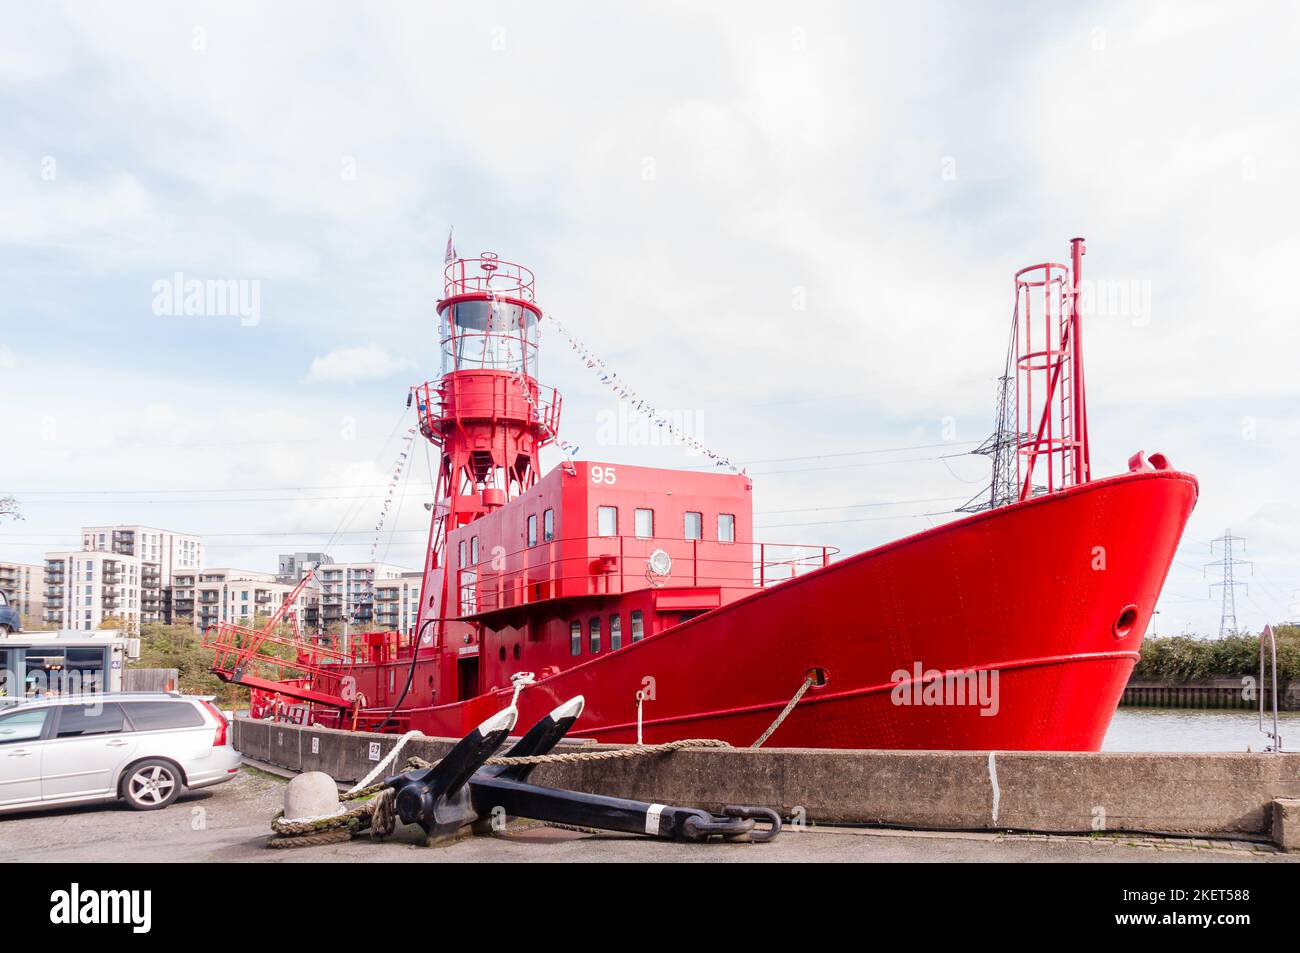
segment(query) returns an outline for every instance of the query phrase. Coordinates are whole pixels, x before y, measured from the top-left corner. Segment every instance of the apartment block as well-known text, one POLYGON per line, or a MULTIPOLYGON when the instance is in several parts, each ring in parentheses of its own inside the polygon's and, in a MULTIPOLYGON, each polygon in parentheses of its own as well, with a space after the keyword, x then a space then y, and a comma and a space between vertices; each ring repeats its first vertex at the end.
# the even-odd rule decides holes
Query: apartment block
POLYGON ((45 608, 45 594, 44 565, 7 562, 0 562, 0 591, 4 592, 9 604, 19 612, 26 626, 36 627, 43 623, 45 608))
POLYGON ((140 525, 82 527, 82 550, 114 553, 138 558, 141 563, 141 622, 172 621, 174 613, 170 601, 174 574, 200 570, 204 564, 202 542, 199 537, 140 525))
POLYGON ((45 596, 44 622, 60 629, 87 631, 97 629, 106 618, 122 619, 121 629, 132 635, 138 634, 144 615, 142 598, 144 565, 139 557, 113 552, 84 550, 47 554, 44 570, 45 596))
POLYGON ((294 552, 296 553, 280 554, 278 560, 279 567, 277 575, 278 581, 289 584, 296 584, 308 570, 320 565, 333 564, 334 560, 329 554, 318 552, 294 552))
MULTIPOLYGON (((273 616, 292 595, 296 586, 278 582, 275 574, 245 570, 213 568, 194 573, 175 574, 172 590, 175 622, 189 621, 201 631, 222 621, 252 627, 260 616, 273 616), (187 608, 189 615, 182 619, 181 612, 187 608)), ((317 598, 317 590, 308 585, 298 596, 290 608, 305 627, 311 631, 307 618, 317 598)))
POLYGON ((363 563, 339 563, 321 566, 315 574, 320 583, 320 623, 322 627, 346 622, 352 625, 366 627, 375 622, 375 583, 399 578, 408 571, 403 567, 383 563, 367 562, 363 563))
POLYGON ((423 573, 417 571, 407 571, 394 578, 382 578, 374 582, 373 623, 376 628, 402 632, 413 630, 418 620, 423 573))

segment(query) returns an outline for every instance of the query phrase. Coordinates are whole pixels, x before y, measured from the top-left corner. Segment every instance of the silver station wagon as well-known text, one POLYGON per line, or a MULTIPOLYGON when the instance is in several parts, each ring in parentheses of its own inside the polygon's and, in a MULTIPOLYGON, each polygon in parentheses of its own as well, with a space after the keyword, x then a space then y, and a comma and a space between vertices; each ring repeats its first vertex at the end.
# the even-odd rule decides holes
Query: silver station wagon
POLYGON ((170 804, 186 789, 202 788, 235 778, 241 758, 231 745, 229 725, 224 714, 207 699, 171 693, 105 693, 30 701, 0 710, 0 813, 120 799, 136 810, 157 810, 170 804))

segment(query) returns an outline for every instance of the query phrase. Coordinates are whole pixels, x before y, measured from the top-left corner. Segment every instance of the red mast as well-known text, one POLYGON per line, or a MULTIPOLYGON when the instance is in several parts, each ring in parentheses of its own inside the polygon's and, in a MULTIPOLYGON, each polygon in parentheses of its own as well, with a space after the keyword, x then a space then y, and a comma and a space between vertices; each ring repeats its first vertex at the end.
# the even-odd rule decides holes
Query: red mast
POLYGON ((475 258, 458 259, 446 266, 443 298, 437 302, 442 377, 414 388, 420 431, 440 452, 436 494, 426 560, 417 632, 423 649, 441 643, 441 621, 459 614, 450 593, 450 577, 444 552, 448 532, 480 517, 527 491, 539 478, 539 450, 556 439, 561 405, 558 393, 537 383, 539 325, 544 314, 534 300, 534 275, 527 267, 503 261, 489 251, 475 258))
POLYGON ((1015 344, 1017 383, 1016 393, 1018 500, 1024 500, 1036 494, 1090 482, 1091 475, 1083 360, 1081 300, 1081 258, 1085 253, 1084 238, 1071 239, 1071 265, 1044 263, 1023 268, 1015 274, 1016 316, 1015 344))

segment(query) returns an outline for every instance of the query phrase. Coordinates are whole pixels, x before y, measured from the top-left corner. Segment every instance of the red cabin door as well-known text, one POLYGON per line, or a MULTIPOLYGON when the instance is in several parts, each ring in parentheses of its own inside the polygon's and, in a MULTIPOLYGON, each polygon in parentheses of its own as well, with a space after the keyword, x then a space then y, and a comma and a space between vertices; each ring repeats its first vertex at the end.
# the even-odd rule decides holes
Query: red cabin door
POLYGON ((458 659, 458 700, 465 700, 477 696, 479 692, 479 658, 475 657, 458 659))

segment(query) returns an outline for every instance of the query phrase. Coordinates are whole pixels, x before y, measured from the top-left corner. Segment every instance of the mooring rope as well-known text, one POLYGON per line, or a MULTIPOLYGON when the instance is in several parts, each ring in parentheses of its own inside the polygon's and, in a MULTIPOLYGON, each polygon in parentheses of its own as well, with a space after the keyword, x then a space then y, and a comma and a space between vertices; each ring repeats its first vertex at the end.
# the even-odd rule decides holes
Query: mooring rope
POLYGON ((759 748, 775 731, 790 714, 813 683, 813 676, 809 675, 782 711, 768 728, 756 741, 751 744, 750 748, 759 748))
POLYGON ((375 779, 390 764, 407 741, 414 737, 424 737, 421 731, 412 729, 403 734, 396 744, 380 762, 364 777, 345 793, 344 799, 355 796, 375 779))
MULTIPOLYGON (((276 835, 269 840, 268 846, 275 848, 318 846, 345 841, 368 829, 373 838, 387 837, 395 830, 396 819, 393 807, 393 791, 381 782, 363 786, 387 764, 406 740, 420 732, 408 732, 371 773, 341 797, 342 802, 359 801, 357 806, 332 816, 299 820, 285 820, 282 810, 273 817, 271 826, 276 835)), ((634 746, 603 751, 521 756, 498 756, 483 762, 490 766, 517 766, 622 760, 692 748, 731 748, 729 743, 716 739, 682 739, 662 744, 634 746)), ((412 756, 405 763, 404 771, 429 769, 439 763, 412 756)))
MULTIPOLYGON (((269 840, 268 846, 275 848, 317 846, 343 842, 368 829, 373 839, 389 836, 395 829, 394 791, 382 782, 372 783, 395 758, 400 750, 411 738, 424 736, 417 729, 405 733, 378 764, 339 799, 344 803, 358 801, 358 806, 321 817, 287 820, 279 811, 272 819, 271 826, 276 835, 269 840)), ((601 751, 585 751, 525 756, 497 756, 485 760, 484 766, 530 766, 623 760, 687 749, 730 748, 730 743, 717 739, 682 739, 648 746, 641 744, 601 751)), ((790 715, 814 682, 814 677, 809 675, 768 728, 749 748, 760 748, 790 715)), ((404 771, 425 770, 439 764, 413 755, 405 762, 404 771)), ((515 698, 531 682, 530 673, 519 673, 515 686, 515 698)))

